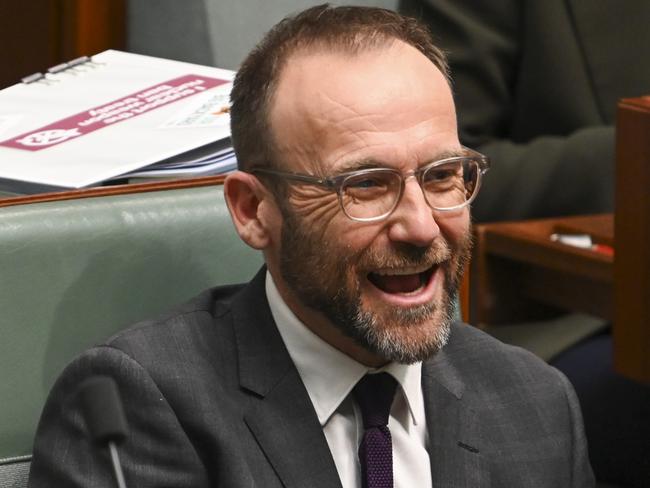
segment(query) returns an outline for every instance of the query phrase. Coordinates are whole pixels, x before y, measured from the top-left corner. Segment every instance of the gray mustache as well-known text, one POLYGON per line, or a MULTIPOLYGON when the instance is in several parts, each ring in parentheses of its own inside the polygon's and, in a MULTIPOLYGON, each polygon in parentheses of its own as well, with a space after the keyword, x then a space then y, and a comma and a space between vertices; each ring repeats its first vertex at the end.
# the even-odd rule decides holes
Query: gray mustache
POLYGON ((424 248, 407 244, 401 244, 391 251, 387 252, 368 251, 362 255, 360 262, 361 267, 370 269, 383 268, 417 267, 423 266, 430 267, 441 263, 450 259, 452 255, 450 247, 445 240, 440 240, 435 242, 432 246, 424 248))

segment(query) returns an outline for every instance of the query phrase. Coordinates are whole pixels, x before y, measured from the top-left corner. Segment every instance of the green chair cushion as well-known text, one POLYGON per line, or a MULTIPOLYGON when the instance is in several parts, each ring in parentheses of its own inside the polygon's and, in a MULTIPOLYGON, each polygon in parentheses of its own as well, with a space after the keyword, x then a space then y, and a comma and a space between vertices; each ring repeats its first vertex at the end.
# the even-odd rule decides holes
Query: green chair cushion
POLYGON ((0 365, 4 378, 0 385, 0 459, 30 454, 36 425, 47 393, 64 366, 79 352, 134 322, 157 315, 211 286, 249 280, 263 262, 261 254, 247 247, 236 234, 226 207, 221 186, 192 188, 31 204, 0 208, 0 365))

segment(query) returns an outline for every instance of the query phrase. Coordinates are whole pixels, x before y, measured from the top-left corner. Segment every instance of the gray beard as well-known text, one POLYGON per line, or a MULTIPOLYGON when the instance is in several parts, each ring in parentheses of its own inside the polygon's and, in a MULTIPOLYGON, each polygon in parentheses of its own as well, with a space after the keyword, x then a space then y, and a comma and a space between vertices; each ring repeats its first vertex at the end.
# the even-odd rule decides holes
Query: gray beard
POLYGON ((406 309, 395 308, 386 319, 401 325, 397 328, 384 329, 379 326, 377 317, 373 312, 361 310, 360 300, 350 303, 331 304, 329 312, 324 311, 333 324, 346 335, 354 339, 356 343, 374 354, 387 360, 403 364, 411 364, 426 360, 434 355, 447 344, 455 311, 454 299, 445 299, 442 307, 438 307, 434 304, 425 304, 417 307, 406 309), (425 337, 419 337, 419 341, 405 341, 402 332, 410 327, 424 326, 425 321, 431 324, 429 332, 425 337))
MULTIPOLYGON (((455 261, 446 261, 444 295, 439 304, 431 303, 408 309, 396 308, 385 313, 380 317, 376 312, 363 310, 359 285, 351 290, 347 283, 345 271, 356 256, 342 256, 341 262, 333 264, 327 244, 306 231, 294 214, 289 211, 284 211, 280 268, 283 279, 302 304, 320 312, 327 317, 332 324, 366 350, 386 360, 406 364, 422 361, 434 355, 447 343, 450 333, 450 327, 455 315, 455 302, 462 269, 469 255, 470 242, 465 243, 458 249, 455 261), (417 327, 427 331, 417 334, 417 341, 404 332, 417 327), (391 323, 391 327, 382 327, 380 322, 391 323), (325 277, 324 283, 313 277, 325 277)), ((424 258, 430 250, 411 246, 402 250, 397 259, 410 263, 416 263, 424 258)))

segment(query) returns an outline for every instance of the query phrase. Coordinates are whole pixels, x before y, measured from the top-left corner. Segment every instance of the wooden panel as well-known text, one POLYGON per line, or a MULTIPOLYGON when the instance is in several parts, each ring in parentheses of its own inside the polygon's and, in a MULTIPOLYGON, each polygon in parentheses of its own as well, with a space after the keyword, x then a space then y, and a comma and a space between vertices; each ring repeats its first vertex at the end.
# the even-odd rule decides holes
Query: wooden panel
POLYGON ((52 0, 1 0, 0 8, 0 89, 19 82, 21 78, 35 72, 43 70, 60 62, 60 27, 58 19, 60 15, 59 2, 52 0))
POLYGON ((125 0, 62 0, 62 13, 63 31, 69 34, 64 37, 62 47, 62 54, 66 60, 85 55, 89 56, 110 48, 115 49, 124 49, 126 36, 126 11, 125 0))
POLYGON ((0 89, 20 81, 21 78, 36 72, 45 72, 49 67, 83 55, 92 55, 110 48, 125 49, 126 16, 125 0, 1 0, 0 6, 0 89))
POLYGON ((650 96, 636 99, 624 100, 619 104, 617 125, 616 214, 615 231, 617 252, 615 263, 615 318, 614 339, 615 352, 614 359, 616 369, 626 376, 650 383, 650 96))

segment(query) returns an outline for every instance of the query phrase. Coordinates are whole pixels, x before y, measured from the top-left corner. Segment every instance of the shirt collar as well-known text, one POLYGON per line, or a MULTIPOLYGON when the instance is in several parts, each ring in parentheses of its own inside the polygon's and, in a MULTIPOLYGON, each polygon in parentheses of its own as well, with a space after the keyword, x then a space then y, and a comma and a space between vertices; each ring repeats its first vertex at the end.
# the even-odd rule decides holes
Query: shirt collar
POLYGON ((370 368, 356 361, 320 338, 305 326, 293 313, 281 297, 268 270, 265 283, 267 297, 272 315, 291 358, 295 365, 309 395, 321 425, 325 425, 331 416, 350 393, 358 381, 368 372, 388 372, 397 380, 405 397, 413 423, 416 425, 425 421, 421 385, 421 363, 408 365, 392 362, 378 369, 370 368))

